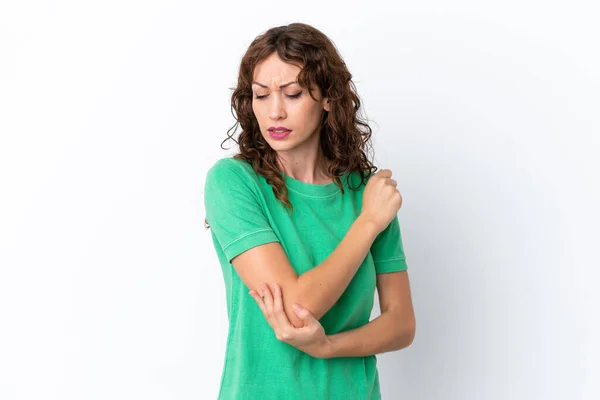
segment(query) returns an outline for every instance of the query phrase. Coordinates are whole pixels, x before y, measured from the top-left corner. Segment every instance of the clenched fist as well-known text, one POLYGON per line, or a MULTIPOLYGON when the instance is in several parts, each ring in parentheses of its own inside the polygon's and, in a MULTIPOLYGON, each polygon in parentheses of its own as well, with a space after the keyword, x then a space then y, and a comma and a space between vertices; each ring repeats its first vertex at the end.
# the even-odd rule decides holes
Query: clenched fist
POLYGON ((363 191, 361 216, 367 219, 373 223, 379 233, 385 229, 396 216, 402 204, 402 197, 397 187, 397 182, 391 178, 393 172, 388 169, 382 169, 370 177, 363 191))

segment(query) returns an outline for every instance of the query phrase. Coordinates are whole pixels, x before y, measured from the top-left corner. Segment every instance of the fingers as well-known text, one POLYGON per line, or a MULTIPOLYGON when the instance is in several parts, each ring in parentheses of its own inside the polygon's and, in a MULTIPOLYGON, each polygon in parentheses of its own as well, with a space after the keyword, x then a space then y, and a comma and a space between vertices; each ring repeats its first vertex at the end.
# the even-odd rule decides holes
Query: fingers
POLYGON ((262 296, 261 301, 263 305, 263 313, 276 333, 282 331, 290 325, 289 321, 283 309, 283 307, 280 287, 276 284, 274 284, 275 290, 274 288, 275 295, 273 295, 270 286, 266 284, 262 284, 260 289, 262 296))
POLYGON ((249 293, 257 303, 263 315, 272 329, 276 336, 278 340, 281 340, 280 328, 278 320, 275 318, 273 308, 274 300, 271 295, 268 285, 262 284, 260 288, 260 295, 255 291, 251 289, 249 293))
POLYGON ((270 289, 268 285, 266 284, 262 284, 261 287, 261 291, 262 291, 261 295, 263 296, 263 301, 266 307, 266 309, 269 319, 272 315, 273 303, 273 297, 270 289))
POLYGON ((274 290, 275 296, 272 296, 270 287, 266 284, 262 284, 259 289, 261 296, 258 295, 256 291, 252 290, 249 293, 258 304, 264 316, 273 330, 277 339, 283 341, 291 339, 291 325, 283 308, 283 304, 281 292, 281 288, 276 284, 274 284, 275 289, 274 290))
POLYGON ((320 324, 308 310, 302 307, 296 308, 296 315, 304 321, 304 327, 296 328, 290 322, 283 305, 283 300, 281 287, 277 284, 273 283, 273 290, 266 284, 261 285, 259 292, 252 290, 249 293, 258 304, 264 316, 273 330, 277 339, 284 342, 291 343, 297 340, 301 340, 316 334, 320 324))
POLYGON ((249 294, 250 294, 259 306, 264 316, 264 317, 268 319, 267 314, 267 312, 265 304, 261 296, 259 296, 257 292, 253 290, 250 290, 249 294))
POLYGON ((286 331, 291 325, 291 324, 283 307, 282 293, 281 288, 277 283, 274 283, 274 288, 275 296, 274 294, 273 312, 273 316, 279 325, 279 327, 282 331, 286 331))
POLYGON ((295 313, 298 317, 303 323, 303 327, 298 329, 306 329, 309 333, 313 331, 311 330, 314 325, 315 318, 312 315, 307 309, 302 307, 298 305, 293 306, 295 313))
POLYGON ((390 178, 392 175, 392 171, 389 169, 381 169, 375 174, 383 178, 390 178))

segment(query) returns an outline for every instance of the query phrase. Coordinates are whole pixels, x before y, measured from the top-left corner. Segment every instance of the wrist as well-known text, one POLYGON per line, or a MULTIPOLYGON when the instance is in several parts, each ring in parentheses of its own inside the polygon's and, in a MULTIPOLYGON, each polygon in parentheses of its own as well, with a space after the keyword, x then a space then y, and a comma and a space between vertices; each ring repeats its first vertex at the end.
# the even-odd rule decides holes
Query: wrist
POLYGON ((332 340, 332 336, 328 335, 327 337, 326 335, 326 340, 322 347, 322 351, 320 357, 318 358, 328 359, 326 358, 331 358, 333 357, 335 353, 334 348, 334 340, 332 340))
POLYGON ((367 235, 374 240, 378 235, 380 233, 377 228, 375 223, 373 222, 367 217, 363 214, 360 214, 357 218, 355 223, 361 226, 361 232, 363 232, 367 235))

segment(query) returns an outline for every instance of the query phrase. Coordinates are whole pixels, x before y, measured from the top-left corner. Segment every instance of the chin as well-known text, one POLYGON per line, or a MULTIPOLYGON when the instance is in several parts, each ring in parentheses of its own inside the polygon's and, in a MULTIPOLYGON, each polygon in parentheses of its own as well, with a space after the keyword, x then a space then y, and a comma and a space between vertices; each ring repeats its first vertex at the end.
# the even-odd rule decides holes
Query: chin
POLYGON ((268 142, 271 147, 271 148, 277 151, 287 151, 293 149, 295 146, 295 144, 289 143, 284 143, 277 141, 273 141, 275 142, 268 142))
POLYGON ((276 139, 272 138, 268 133, 265 135, 263 135, 263 137, 267 142, 270 145, 274 148, 280 149, 289 148, 296 144, 296 141, 292 139, 293 134, 289 136, 284 139, 276 139))

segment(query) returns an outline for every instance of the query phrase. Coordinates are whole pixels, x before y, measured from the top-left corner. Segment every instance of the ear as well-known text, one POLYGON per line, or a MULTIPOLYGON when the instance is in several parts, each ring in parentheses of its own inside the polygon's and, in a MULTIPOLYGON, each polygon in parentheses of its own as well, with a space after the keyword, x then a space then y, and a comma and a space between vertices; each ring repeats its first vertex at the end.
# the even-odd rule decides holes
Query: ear
POLYGON ((328 98, 323 98, 323 106, 324 110, 328 112, 330 111, 330 107, 329 100, 328 98))

